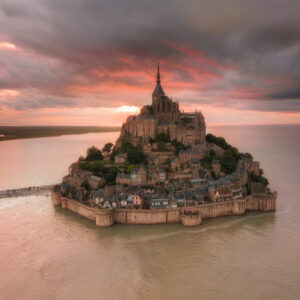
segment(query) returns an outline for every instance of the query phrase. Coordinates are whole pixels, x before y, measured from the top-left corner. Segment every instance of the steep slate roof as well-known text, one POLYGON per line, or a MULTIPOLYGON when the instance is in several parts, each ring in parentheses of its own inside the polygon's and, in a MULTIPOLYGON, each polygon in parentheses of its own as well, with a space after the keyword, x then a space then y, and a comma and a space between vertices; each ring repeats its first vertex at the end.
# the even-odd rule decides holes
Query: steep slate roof
POLYGON ((225 196, 229 194, 231 194, 231 190, 227 187, 218 187, 217 189, 217 193, 218 192, 220 196, 225 196))
POLYGON ((153 92, 155 94, 165 95, 163 90, 160 84, 161 83, 157 83, 157 84, 153 92))
POLYGON ((100 190, 91 191, 90 194, 91 197, 103 198, 104 196, 104 189, 98 189, 100 190))

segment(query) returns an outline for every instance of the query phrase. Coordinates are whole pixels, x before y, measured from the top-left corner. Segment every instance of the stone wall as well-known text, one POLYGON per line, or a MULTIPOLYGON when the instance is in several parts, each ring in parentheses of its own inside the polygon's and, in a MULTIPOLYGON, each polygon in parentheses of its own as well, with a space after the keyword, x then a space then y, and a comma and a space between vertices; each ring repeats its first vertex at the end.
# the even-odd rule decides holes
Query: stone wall
POLYGON ((173 223, 180 223, 180 208, 176 208, 174 209, 158 209, 153 210, 145 209, 147 210, 140 209, 142 210, 122 209, 115 209, 114 214, 114 220, 116 223, 127 224, 150 224, 173 223))
POLYGON ((229 201, 216 203, 212 203, 199 206, 202 219, 212 218, 224 216, 235 215, 240 215, 245 213, 245 209, 246 205, 245 204, 245 200, 232 200, 234 201, 229 201))
POLYGON ((51 194, 52 202, 54 206, 58 206, 61 205, 61 197, 59 193, 52 191, 51 194))
POLYGON ((90 207, 68 198, 61 197, 59 193, 52 192, 52 201, 54 205, 61 205, 62 208, 66 208, 85 218, 95 221, 97 226, 104 227, 110 226, 114 223, 127 224, 151 224, 174 223, 181 223, 187 226, 193 226, 201 224, 202 219, 213 218, 234 215, 241 215, 248 211, 262 211, 264 212, 276 210, 276 200, 277 194, 276 192, 268 194, 250 196, 244 199, 239 199, 230 201, 213 203, 197 206, 177 208, 151 210, 115 209, 99 209, 90 207))
POLYGON ((274 193, 264 194, 255 194, 249 197, 247 197, 246 206, 246 210, 255 211, 262 211, 266 212, 267 211, 271 211, 276 209, 276 204, 277 192, 272 192, 274 193))
POLYGON ((67 202, 67 207, 64 207, 76 213, 81 216, 91 220, 96 221, 96 217, 95 208, 90 207, 73 200, 66 198, 62 198, 62 202, 65 201, 67 202))

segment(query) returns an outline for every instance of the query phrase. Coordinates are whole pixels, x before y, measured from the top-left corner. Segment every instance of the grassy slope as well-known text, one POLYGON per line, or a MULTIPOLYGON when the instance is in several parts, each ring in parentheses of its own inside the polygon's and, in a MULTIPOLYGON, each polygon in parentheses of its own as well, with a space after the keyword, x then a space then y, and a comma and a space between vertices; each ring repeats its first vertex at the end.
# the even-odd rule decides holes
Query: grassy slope
POLYGON ((93 133, 110 132, 116 132, 121 129, 117 127, 109 127, 87 126, 0 126, 0 141, 9 140, 31 138, 46 137, 66 135, 77 134, 93 133))

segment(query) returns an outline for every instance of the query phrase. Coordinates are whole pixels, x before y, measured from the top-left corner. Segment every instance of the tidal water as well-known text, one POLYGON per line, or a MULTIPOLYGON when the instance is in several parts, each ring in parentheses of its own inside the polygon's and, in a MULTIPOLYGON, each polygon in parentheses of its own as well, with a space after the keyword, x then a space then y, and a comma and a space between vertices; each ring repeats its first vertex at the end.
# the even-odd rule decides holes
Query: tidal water
MULTIPOLYGON (((211 127, 208 131, 223 137, 242 151, 252 153, 255 160, 259 160, 272 189, 279 191, 276 213, 250 213, 240 217, 226 217, 204 221, 202 225, 194 228, 187 228, 179 224, 141 226, 131 225, 115 225, 110 228, 99 228, 92 222, 67 211, 52 206, 50 197, 38 196, 0 199, 0 299, 252 299, 300 299, 300 293, 300 150, 300 125, 288 126, 271 126, 211 127)), ((100 146, 116 139, 118 133, 98 133, 92 134, 9 141, 0 142, 0 190, 21 187, 57 183, 65 175, 70 163, 85 153, 86 148, 92 145, 100 146)))

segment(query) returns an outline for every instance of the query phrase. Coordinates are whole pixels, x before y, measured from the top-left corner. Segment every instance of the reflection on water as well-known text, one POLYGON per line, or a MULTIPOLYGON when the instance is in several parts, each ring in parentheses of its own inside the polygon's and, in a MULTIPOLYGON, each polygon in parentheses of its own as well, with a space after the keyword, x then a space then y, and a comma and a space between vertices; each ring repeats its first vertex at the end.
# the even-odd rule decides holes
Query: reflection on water
MULTIPOLYGON (((145 226, 131 225, 115 225, 109 228, 99 228, 92 222, 60 208, 53 207, 49 197, 41 196, 4 199, 0 201, 0 268, 1 272, 0 289, 0 299, 200 299, 295 299, 299 296, 300 242, 299 228, 300 224, 300 201, 298 192, 300 163, 298 157, 299 127, 289 127, 287 134, 285 127, 276 126, 272 129, 263 127, 239 128, 214 128, 215 133, 218 130, 233 144, 253 154, 255 158, 259 159, 272 185, 279 193, 277 213, 250 213, 240 217, 228 217, 206 220, 199 227, 187 228, 180 224, 172 224, 145 226)), ((16 178, 17 182, 22 182, 21 178, 16 178)), ((91 145, 97 142, 90 140, 91 145)), ((88 145, 84 145, 83 152, 88 145)))

